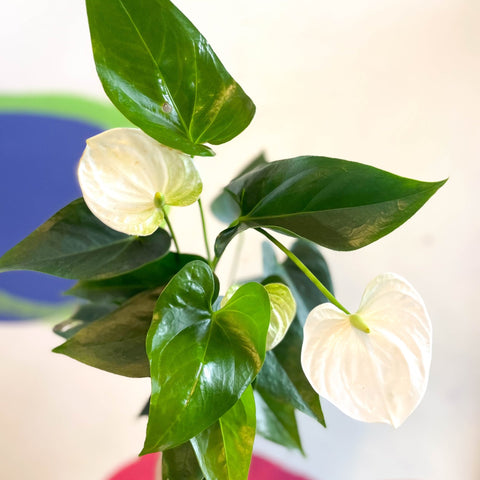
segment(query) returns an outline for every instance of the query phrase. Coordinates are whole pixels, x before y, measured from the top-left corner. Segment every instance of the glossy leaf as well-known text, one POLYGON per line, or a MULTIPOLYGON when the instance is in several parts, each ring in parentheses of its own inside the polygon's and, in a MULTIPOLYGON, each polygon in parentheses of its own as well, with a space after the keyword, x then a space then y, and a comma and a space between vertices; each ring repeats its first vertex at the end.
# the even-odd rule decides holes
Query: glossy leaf
POLYGON ((255 402, 251 385, 245 391, 240 400, 215 423, 191 440, 194 449, 202 469, 207 480, 247 480, 252 455, 256 424, 255 402))
POLYGON ((217 239, 215 248, 217 256, 221 254, 228 243, 236 234, 248 228, 270 227, 291 235, 302 237, 334 250, 354 250, 372 243, 397 228, 415 213, 445 182, 422 182, 397 176, 370 166, 333 158, 305 156, 270 163, 231 182, 226 188, 235 198, 241 212, 237 224, 223 231, 217 239))
POLYGON ((138 294, 120 307, 104 317, 97 320, 81 329, 66 342, 53 350, 56 353, 61 353, 88 365, 113 373, 130 377, 147 377, 150 373, 148 360, 145 348, 145 340, 152 318, 154 306, 161 289, 157 289, 138 294))
POLYGON ((303 454, 303 451, 297 425, 294 408, 278 400, 273 396, 266 394, 261 395, 257 392, 255 396, 257 416, 257 433, 263 437, 273 442, 284 446, 288 448, 297 449, 303 454))
POLYGON ((147 352, 150 360, 152 383, 152 392, 147 433, 143 454, 174 447, 195 436, 211 425, 235 404, 249 384, 253 381, 264 361, 266 338, 270 315, 269 299, 264 287, 256 283, 249 283, 241 287, 224 307, 214 312, 211 305, 214 300, 215 282, 210 266, 201 261, 194 261, 185 266, 170 282, 160 296, 156 306, 152 324, 147 337, 147 352))
MULTIPOLYGON (((310 416, 324 424, 323 415, 320 406, 318 395, 310 386, 304 375, 300 364, 294 366, 293 361, 300 362, 296 355, 293 360, 284 359, 284 363, 289 362, 285 368, 284 367, 273 350, 267 353, 263 367, 257 377, 255 384, 256 390, 265 396, 269 396, 273 397, 280 402, 290 406, 310 416), (298 381, 305 378, 303 385, 298 381), (307 383, 310 388, 306 389, 307 383), (292 381, 296 380, 296 384, 292 381)), ((301 343, 298 348, 301 349, 301 343)))
MULTIPOLYGON (((240 210, 232 195, 224 189, 214 200, 211 205, 211 209, 214 215, 222 222, 229 224, 235 220, 240 214, 240 210)), ((262 153, 247 165, 235 178, 235 179, 259 167, 266 165, 267 161, 265 155, 262 153)))
POLYGON ((192 446, 190 442, 187 442, 172 449, 166 450, 162 455, 162 480, 203 480, 204 476, 199 464, 192 446))
MULTIPOLYGON (((263 262, 264 271, 266 275, 278 275, 288 285, 292 292, 296 301, 297 307, 297 315, 303 325, 310 311, 316 306, 327 301, 325 297, 318 289, 292 261, 287 258, 283 263, 279 263, 275 255, 272 245, 265 241, 262 246, 263 262)), ((332 281, 327 263, 316 245, 311 242, 301 239, 299 239, 292 244, 290 249, 308 268, 323 284, 331 293, 334 293, 332 281)))
MULTIPOLYGON (((262 282, 268 294, 270 303, 270 320, 267 334, 266 349, 268 351, 274 348, 282 340, 295 316, 296 310, 296 303, 290 290, 283 282, 278 282, 274 279, 268 282, 264 281, 262 282)), ((224 306, 228 301, 240 287, 239 285, 232 285, 227 291, 221 301, 220 306, 224 306)))
POLYGON ((133 270, 162 256, 168 252, 170 245, 170 236, 160 228, 151 236, 144 238, 129 236, 115 231, 107 227, 92 214, 82 199, 77 199, 61 210, 0 258, 0 271, 17 270, 32 270, 71 279, 105 278, 133 270))
POLYGON ((194 260, 202 260, 199 256, 187 254, 178 254, 172 252, 133 271, 120 275, 100 280, 84 280, 79 282, 65 293, 87 299, 93 302, 112 302, 119 303, 142 291, 155 288, 159 286, 166 285, 171 278, 188 263, 194 260))
POLYGON ((246 128, 253 117, 255 110, 254 104, 224 68, 206 40, 188 19, 168 0, 87 0, 87 10, 96 67, 104 88, 110 99, 125 116, 149 135, 163 144, 192 155, 213 155, 212 151, 202 143, 219 144, 229 141, 246 128))

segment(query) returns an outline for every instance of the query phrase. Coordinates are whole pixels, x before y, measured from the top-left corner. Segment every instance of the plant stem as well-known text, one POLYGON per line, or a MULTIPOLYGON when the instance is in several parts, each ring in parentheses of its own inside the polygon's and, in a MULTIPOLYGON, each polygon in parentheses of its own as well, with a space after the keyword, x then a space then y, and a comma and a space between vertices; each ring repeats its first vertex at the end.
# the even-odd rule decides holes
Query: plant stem
POLYGON ((211 267, 213 272, 214 272, 218 263, 220 259, 220 257, 215 255, 215 257, 214 257, 212 262, 211 263, 211 267))
POLYGON ((202 224, 204 240, 205 244, 206 251, 208 263, 212 265, 210 249, 209 247, 208 238, 205 219, 204 212, 202 205, 201 199, 199 197, 198 202, 202 224))
POLYGON ((298 257, 294 255, 291 251, 275 238, 262 228, 256 228, 256 230, 262 234, 267 238, 289 258, 306 276, 325 296, 329 301, 340 309, 348 315, 350 315, 350 313, 334 296, 306 266, 298 257))
POLYGON ((167 213, 164 207, 162 207, 162 212, 163 210, 165 220, 167 224, 171 236, 176 248, 177 253, 180 254, 180 251, 178 243, 175 235, 173 229, 172 225, 170 221, 167 213))

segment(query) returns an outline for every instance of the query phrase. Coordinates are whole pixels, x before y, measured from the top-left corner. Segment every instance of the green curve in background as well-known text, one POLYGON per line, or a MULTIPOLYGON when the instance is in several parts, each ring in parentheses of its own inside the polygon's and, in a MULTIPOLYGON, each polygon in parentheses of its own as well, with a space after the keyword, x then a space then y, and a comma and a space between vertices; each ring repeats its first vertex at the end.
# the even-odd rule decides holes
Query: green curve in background
POLYGON ((133 127, 134 125, 125 118, 112 104, 94 99, 71 94, 37 94, 0 94, 0 113, 24 113, 39 114, 81 121, 107 129, 118 127, 133 127))
MULTIPOLYGON (((0 113, 39 114, 49 116, 81 121, 106 129, 118 127, 134 127, 112 104, 98 100, 71 94, 58 94, 32 93, 30 94, 0 94, 0 113)), ((25 298, 12 295, 0 289, 0 315, 12 315, 18 318, 67 318, 77 303, 70 301, 58 304, 51 304, 35 301, 25 298)))

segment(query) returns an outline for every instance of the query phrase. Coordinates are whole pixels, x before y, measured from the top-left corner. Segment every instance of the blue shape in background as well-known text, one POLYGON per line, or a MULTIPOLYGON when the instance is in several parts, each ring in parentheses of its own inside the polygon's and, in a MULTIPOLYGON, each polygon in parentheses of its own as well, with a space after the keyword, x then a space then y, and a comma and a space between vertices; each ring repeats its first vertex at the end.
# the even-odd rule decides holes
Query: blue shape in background
MULTIPOLYGON (((76 168, 87 138, 100 133, 102 128, 80 121, 36 114, 10 114, 0 113, 0 226, 0 256, 10 249, 59 210, 81 195, 76 178, 76 168)), ((74 282, 34 272, 6 272, 0 274, 0 289, 12 294, 34 300, 54 302, 66 299, 60 293, 71 286, 74 282)))

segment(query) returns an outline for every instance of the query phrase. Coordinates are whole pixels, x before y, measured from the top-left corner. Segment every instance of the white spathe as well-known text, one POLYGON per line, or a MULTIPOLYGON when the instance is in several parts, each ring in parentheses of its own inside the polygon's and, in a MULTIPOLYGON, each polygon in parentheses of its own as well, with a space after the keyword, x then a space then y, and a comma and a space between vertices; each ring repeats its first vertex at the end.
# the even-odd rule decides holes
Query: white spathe
POLYGON ((315 390, 349 416, 360 421, 388 423, 395 427, 399 427, 418 405, 426 390, 431 360, 432 329, 431 322, 422 298, 409 282, 394 273, 386 273, 378 276, 368 284, 356 314, 371 331, 366 333, 352 324, 349 316, 330 303, 319 305, 310 312, 305 323, 301 362, 304 373, 315 390))
POLYGON ((165 205, 178 206, 186 206, 196 202, 202 190, 202 182, 190 156, 161 144, 136 128, 117 128, 106 131, 87 140, 87 146, 80 160, 78 170, 78 178, 85 202, 95 216, 112 229, 131 235, 150 235, 159 227, 164 218, 164 213, 155 200, 155 194, 160 194, 165 205))
MULTIPOLYGON (((270 321, 266 341, 266 351, 269 351, 279 344, 286 334, 296 314, 296 302, 288 286, 281 283, 271 283, 264 286, 268 294, 270 303, 270 321)), ((232 285, 227 291, 225 295, 221 300, 220 307, 224 307, 240 286, 238 285, 232 285)))

